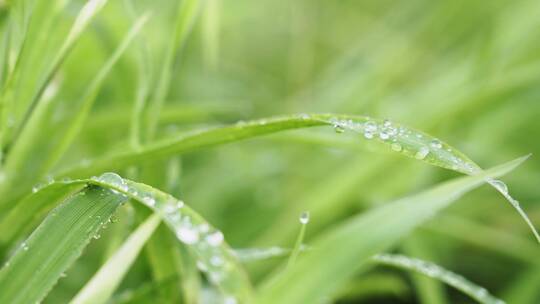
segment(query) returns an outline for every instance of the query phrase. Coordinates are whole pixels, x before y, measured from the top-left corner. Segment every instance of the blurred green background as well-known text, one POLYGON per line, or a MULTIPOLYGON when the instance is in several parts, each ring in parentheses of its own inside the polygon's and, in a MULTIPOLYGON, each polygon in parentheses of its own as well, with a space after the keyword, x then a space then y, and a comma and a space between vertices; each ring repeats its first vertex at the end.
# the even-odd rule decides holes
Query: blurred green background
MULTIPOLYGON (((281 114, 323 112, 357 114, 390 119, 431 134, 453 145, 486 168, 532 152, 534 157, 505 179, 513 196, 518 199, 535 224, 540 227, 540 160, 540 84, 540 5, 539 1, 421 0, 400 1, 246 0, 205 0, 184 47, 176 53, 174 71, 159 127, 159 139, 190 130, 281 114)), ((355 136, 333 134, 332 129, 289 132, 197 152, 155 164, 151 174, 142 175, 139 180, 181 197, 225 233, 229 243, 236 248, 281 246, 291 247, 299 228, 298 215, 305 210, 312 212, 306 242, 329 226, 364 210, 425 189, 457 174, 374 148, 355 136), (163 176, 175 176, 168 184, 163 176)), ((396 251, 433 261, 464 276, 513 303, 540 303, 540 266, 540 249, 520 217, 494 188, 482 187, 459 200, 448 210, 404 241, 396 251)), ((137 48, 133 46, 110 76, 83 131, 63 162, 64 166, 124 149, 129 141, 129 121, 138 82, 137 48)), ((58 82, 61 87, 58 97, 68 102, 79 95, 133 22, 124 1, 111 1, 67 60, 58 82)), ((418 303, 422 297, 421 278, 388 268, 379 267, 353 280, 331 303, 418 303)), ((151 18, 140 41, 147 51, 148 64, 144 73, 154 82, 172 31, 177 2, 170 0, 133 1, 136 15, 151 10, 151 18)), ((46 303, 63 303, 81 287, 102 261, 102 252, 108 240, 106 231, 100 240, 96 240, 49 297, 46 303)), ((49 45, 64 34, 82 2, 73 0, 50 36, 49 45)), ((149 272, 145 259, 139 259, 122 288, 137 286, 149 272)), ((249 264, 252 279, 261 280, 280 259, 249 264)), ((450 303, 470 303, 470 299, 449 288, 444 287, 450 303)), ((57 115, 71 115, 67 107, 57 115)))

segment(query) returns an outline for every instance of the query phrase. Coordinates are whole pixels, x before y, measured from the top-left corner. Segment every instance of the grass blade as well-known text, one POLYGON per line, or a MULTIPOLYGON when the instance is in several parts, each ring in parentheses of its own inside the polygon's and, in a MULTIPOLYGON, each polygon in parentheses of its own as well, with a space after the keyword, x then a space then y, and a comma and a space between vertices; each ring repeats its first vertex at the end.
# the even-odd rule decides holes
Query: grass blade
POLYGON ((504 302, 488 293, 486 289, 480 287, 463 277, 445 269, 435 264, 422 260, 401 255, 380 254, 373 257, 373 261, 380 264, 396 267, 417 272, 441 281, 455 288, 468 295, 480 303, 485 304, 503 304, 504 302))
POLYGON ((77 295, 74 298, 71 303, 75 304, 92 303, 106 303, 116 289, 143 247, 160 223, 160 219, 158 215, 154 214, 147 219, 137 230, 133 232, 120 248, 116 252, 99 270, 77 295))
MULTIPOLYGON (((151 160, 213 146, 286 130, 320 126, 332 126, 338 134, 348 131, 360 134, 363 139, 370 140, 374 139, 397 153, 437 166, 465 174, 472 175, 481 173, 482 169, 463 153, 438 139, 415 129, 386 120, 374 119, 370 117, 328 114, 301 114, 290 116, 273 118, 239 123, 233 126, 224 127, 190 133, 175 139, 152 145, 134 152, 129 152, 116 155, 67 170, 58 175, 63 176, 87 176, 109 170, 116 169, 151 160)), ((536 239, 540 242, 540 236, 532 223, 520 206, 518 201, 511 197, 505 184, 500 180, 489 179, 488 182, 507 199, 520 215, 532 231, 536 239)))
MULTIPOLYGON (((79 101, 73 104, 72 109, 74 114, 65 120, 60 126, 52 121, 51 117, 58 106, 58 102, 51 101, 37 108, 32 118, 28 123, 28 127, 21 135, 18 142, 13 146, 5 165, 5 174, 10 177, 7 182, 3 184, 0 190, 12 197, 24 191, 50 170, 63 155, 81 129, 87 117, 99 91, 110 72, 149 18, 147 14, 137 20, 120 44, 89 85, 79 101), (43 130, 49 130, 55 134, 51 137, 43 136, 43 130), (42 152, 36 155, 36 146, 42 152)), ((0 200, 0 208, 2 203, 7 203, 0 200)))
POLYGON ((260 304, 273 303, 311 303, 331 294, 344 282, 358 270, 366 266, 365 264, 373 255, 385 250, 395 244, 413 229, 421 224, 464 194, 482 184, 486 178, 499 176, 509 172, 528 158, 524 157, 487 171, 473 176, 459 178, 442 184, 424 192, 385 205, 353 218, 339 225, 318 238, 312 245, 314 249, 303 256, 291 269, 276 280, 271 276, 266 280, 271 284, 263 284, 256 302, 260 304))
POLYGON ((123 196, 115 194, 106 189, 95 187, 88 187, 71 197, 51 212, 41 224, 17 250, 0 272, 0 303, 35 303, 41 301, 71 264, 81 255, 82 251, 120 204, 126 200, 123 196))

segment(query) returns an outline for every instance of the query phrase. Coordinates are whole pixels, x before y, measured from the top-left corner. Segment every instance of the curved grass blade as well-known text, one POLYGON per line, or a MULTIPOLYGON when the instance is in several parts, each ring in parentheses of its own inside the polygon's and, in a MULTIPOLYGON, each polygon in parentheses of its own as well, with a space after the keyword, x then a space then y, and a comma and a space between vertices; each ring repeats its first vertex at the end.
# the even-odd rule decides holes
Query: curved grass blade
POLYGON ((138 151, 131 151, 88 162, 59 173, 58 175, 76 177, 93 175, 107 170, 123 168, 128 166, 187 152, 283 131, 320 126, 332 126, 338 134, 348 130, 362 133, 362 138, 374 139, 382 143, 392 150, 409 157, 413 157, 433 165, 468 174, 480 172, 480 168, 471 160, 462 153, 447 144, 420 131, 387 121, 361 116, 355 116, 328 114, 300 114, 287 116, 263 119, 246 122, 240 122, 234 125, 190 132, 177 138, 149 145, 138 151))
POLYGON ((0 303, 35 303, 41 301, 71 264, 81 255, 82 251, 119 206, 127 199, 123 196, 115 194, 107 189, 91 186, 72 196, 52 211, 40 225, 17 250, 0 271, 0 303))
POLYGON ((116 252, 99 270, 77 295, 74 298, 70 303, 77 304, 90 303, 94 304, 107 302, 135 260, 144 245, 159 225, 161 219, 155 214, 150 217, 134 231, 124 243, 116 252))
MULTIPOLYGON (((394 122, 362 116, 358 116, 327 114, 302 114, 237 123, 236 125, 200 131, 192 132, 172 140, 150 145, 137 151, 119 154, 89 162, 61 172, 59 176, 87 176, 173 155, 245 139, 287 130, 321 126, 332 126, 338 134, 347 131, 358 133, 367 140, 376 140, 397 153, 425 162, 429 164, 469 175, 481 174, 482 170, 478 165, 460 151, 440 140, 422 132, 394 122)), ((518 201, 514 199, 509 195, 506 185, 502 181, 491 179, 485 180, 498 190, 511 204, 518 212, 532 231, 536 239, 540 242, 540 236, 530 220, 521 208, 518 201)))
POLYGON ((327 232, 312 243, 313 250, 309 251, 293 266, 284 274, 275 274, 269 277, 261 287, 256 303, 262 304, 273 303, 312 303, 335 292, 337 288, 360 269, 365 269, 367 261, 374 255, 391 247, 412 230, 420 225, 464 194, 482 184, 486 178, 493 178, 507 173, 523 162, 528 157, 524 157, 473 176, 459 178, 439 185, 429 190, 382 206, 355 217, 327 232), (279 275, 278 279, 273 278, 279 275))
POLYGON ((493 296, 484 288, 480 287, 463 277, 445 269, 433 263, 422 260, 401 255, 383 254, 378 254, 372 258, 376 263, 400 268, 415 271, 430 277, 441 281, 455 288, 468 295, 480 303, 487 304, 503 304, 505 302, 493 296))
POLYGON ((218 287, 227 298, 236 300, 241 303, 248 302, 252 296, 251 285, 247 276, 237 261, 232 251, 225 242, 223 234, 211 226, 199 215, 180 201, 169 195, 149 186, 126 180, 113 173, 105 173, 101 177, 89 180, 94 184, 110 188, 144 204, 160 215, 165 223, 174 231, 178 239, 187 246, 196 255, 198 268, 207 275, 210 281, 218 287))
MULTIPOLYGON (((128 197, 145 205, 161 216, 163 220, 175 233, 178 239, 186 245, 197 258, 197 264, 201 271, 205 272, 212 283, 216 285, 228 299, 235 299, 240 302, 247 302, 252 297, 252 289, 250 281, 232 251, 225 242, 223 234, 209 225, 202 217, 182 202, 169 195, 149 186, 126 180, 113 173, 107 173, 91 179, 67 181, 59 183, 65 186, 83 186, 88 184, 112 190, 114 194, 123 197, 128 197)), ((18 231, 28 223, 21 220, 16 221, 18 227, 5 227, 18 231)), ((58 185, 54 183, 38 191, 35 195, 58 185)), ((32 216, 27 216, 26 220, 31 220, 32 216)), ((32 199, 27 202, 33 203, 32 199)), ((22 206, 20 210, 25 210, 22 206)))

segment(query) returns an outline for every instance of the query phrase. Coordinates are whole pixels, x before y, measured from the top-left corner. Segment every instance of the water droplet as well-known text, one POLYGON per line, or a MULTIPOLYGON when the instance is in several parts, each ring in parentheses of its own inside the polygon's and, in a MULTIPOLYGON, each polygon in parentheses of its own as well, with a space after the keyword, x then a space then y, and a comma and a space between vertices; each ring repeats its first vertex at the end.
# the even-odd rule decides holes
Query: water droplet
POLYGON ((198 226, 198 230, 202 233, 206 233, 210 230, 210 226, 206 223, 203 223, 198 226))
POLYGON ((176 234, 179 239, 184 243, 189 245, 197 243, 199 240, 199 233, 197 230, 187 227, 181 227, 176 230, 176 234))
POLYGON ((206 236, 206 242, 211 246, 216 247, 222 244, 224 238, 223 234, 219 231, 217 231, 213 233, 206 236))
POLYGON ((341 133, 345 132, 345 128, 343 126, 339 125, 334 125, 334 131, 337 133, 341 133))
POLYGON ((393 124, 392 123, 390 120, 386 119, 383 121, 383 126, 385 127, 389 127, 393 124))
POLYGON ((426 158, 426 156, 430 153, 429 148, 425 147, 421 147, 415 155, 415 158, 419 160, 422 160, 426 158))
POLYGON ((430 146, 435 149, 440 149, 442 148, 442 144, 439 140, 435 139, 431 141, 430 146))
POLYGON ((224 304, 236 304, 239 302, 236 300, 237 299, 231 296, 229 296, 224 299, 224 304))
POLYGON ((101 235, 97 233, 93 236, 94 239, 98 239, 102 236, 101 235))
POLYGON ((143 198, 143 202, 149 206, 154 207, 156 203, 155 197, 154 199, 152 196, 146 196, 143 198))
POLYGON ((503 181, 494 179, 491 179, 487 181, 501 192, 505 194, 509 193, 508 192, 508 187, 503 181))
POLYGON ((309 223, 310 219, 310 213, 307 211, 303 211, 305 212, 302 212, 299 218, 300 223, 304 225, 309 223))
POLYGON ((369 121, 365 123, 364 131, 372 133, 375 132, 377 129, 377 125, 376 123, 372 121, 369 121))
POLYGON ((21 246, 24 251, 28 251, 29 249, 29 247, 26 242, 23 242, 21 245, 21 246))
POLYGON ((388 134, 386 130, 384 130, 379 133, 379 137, 383 140, 385 140, 389 139, 390 135, 388 134))
POLYGON ((373 139, 374 135, 373 133, 366 130, 364 133, 364 137, 367 139, 373 139))
POLYGON ((216 255, 211 257, 210 262, 212 265, 217 267, 223 265, 223 259, 219 256, 216 255))
POLYGON ((122 191, 127 191, 128 187, 123 178, 119 175, 115 173, 111 172, 107 172, 98 177, 97 180, 102 183, 111 185, 121 190, 122 191))
POLYGON ((402 147, 399 143, 395 142, 397 143, 393 143, 391 146, 392 150, 399 152, 402 151, 402 147))

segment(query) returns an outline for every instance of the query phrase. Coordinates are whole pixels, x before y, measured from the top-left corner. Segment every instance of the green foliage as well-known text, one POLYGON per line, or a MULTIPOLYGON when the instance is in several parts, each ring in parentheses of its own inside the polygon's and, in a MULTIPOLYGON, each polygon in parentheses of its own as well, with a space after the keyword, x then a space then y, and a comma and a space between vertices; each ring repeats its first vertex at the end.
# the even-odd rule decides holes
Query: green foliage
POLYGON ((540 236, 534 227, 540 221, 538 203, 539 165, 534 156, 503 181, 496 179, 516 169, 527 157, 506 162, 520 155, 540 153, 539 137, 540 9, 535 1, 405 1, 296 1, 151 0, 0 0, 0 258, 0 303, 316 303, 368 303, 379 302, 462 303, 474 299, 482 303, 539 303, 540 266, 538 261, 540 236), (415 272, 405 274, 394 267, 415 272))

